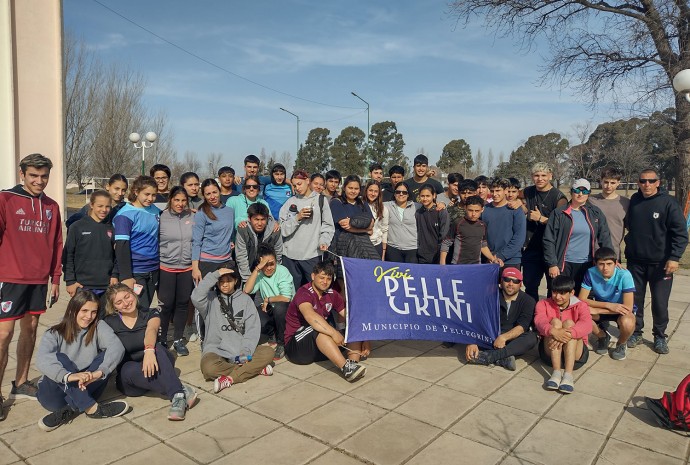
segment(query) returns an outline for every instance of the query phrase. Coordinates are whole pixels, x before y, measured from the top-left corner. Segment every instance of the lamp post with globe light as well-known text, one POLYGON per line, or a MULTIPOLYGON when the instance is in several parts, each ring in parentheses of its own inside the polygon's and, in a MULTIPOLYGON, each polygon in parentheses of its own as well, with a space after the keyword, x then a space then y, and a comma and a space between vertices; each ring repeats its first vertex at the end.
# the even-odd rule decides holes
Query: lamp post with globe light
POLYGON ((145 176, 145 150, 152 147, 157 138, 157 136, 155 132, 150 131, 145 134, 145 140, 141 140, 141 137, 139 133, 134 132, 129 135, 129 139, 133 144, 136 149, 142 149, 142 159, 141 174, 145 176))

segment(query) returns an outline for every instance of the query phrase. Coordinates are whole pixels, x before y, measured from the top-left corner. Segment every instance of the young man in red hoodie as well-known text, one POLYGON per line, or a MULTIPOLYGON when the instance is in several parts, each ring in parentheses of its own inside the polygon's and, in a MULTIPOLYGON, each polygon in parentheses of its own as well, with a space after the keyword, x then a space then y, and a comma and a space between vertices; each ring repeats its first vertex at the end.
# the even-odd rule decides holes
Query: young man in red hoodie
MULTIPOLYGON (((49 278, 52 285, 50 290, 51 302, 57 300, 59 293, 59 283, 61 274, 62 232, 61 218, 58 204, 43 193, 49 180, 52 161, 40 154, 31 154, 20 161, 19 175, 23 183, 0 193, 0 283, 0 386, 8 360, 8 349, 13 336, 16 321, 20 320, 20 333, 17 346, 17 362, 16 375, 9 398, 26 398, 36 400, 37 387, 28 380, 28 372, 36 338, 36 331, 40 315, 46 311, 46 298, 49 278)), ((1 404, 4 399, 0 392, 0 420, 5 419, 1 404)))
POLYGON ((539 352, 541 360, 546 364, 553 367, 553 373, 544 386, 550 390, 557 390, 565 394, 571 394, 574 390, 573 370, 579 368, 585 364, 588 358, 588 350, 585 341, 592 329, 592 319, 588 304, 574 296, 575 281, 569 276, 565 275, 559 275, 552 280, 552 298, 540 300, 536 305, 534 323, 542 339, 539 345, 539 352))

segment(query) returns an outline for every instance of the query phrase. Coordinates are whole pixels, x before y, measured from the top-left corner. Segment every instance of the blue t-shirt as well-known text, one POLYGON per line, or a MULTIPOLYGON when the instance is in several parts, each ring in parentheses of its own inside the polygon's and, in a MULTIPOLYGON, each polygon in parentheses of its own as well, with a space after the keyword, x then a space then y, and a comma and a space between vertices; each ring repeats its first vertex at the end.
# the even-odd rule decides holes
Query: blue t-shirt
POLYGON ((263 198, 268 204, 272 217, 277 220, 279 219, 280 208, 292 195, 292 189, 290 185, 286 184, 279 185, 273 183, 269 183, 264 186, 263 193, 263 198))
POLYGON ((159 266, 159 219, 161 211, 154 205, 143 208, 136 207, 127 202, 119 211, 113 219, 115 241, 122 240, 130 241, 132 268, 132 273, 145 273, 157 270, 159 266))
MULTIPOLYGON (((585 274, 582 284, 582 288, 590 291, 590 298, 600 302, 619 303, 623 304, 623 294, 630 292, 634 293, 636 291, 633 279, 631 273, 627 270, 616 267, 613 276, 606 280, 597 267, 591 267, 585 274)), ((634 307, 632 312, 636 312, 636 307, 634 307)))
POLYGON ((572 263, 587 263, 590 259, 591 231, 584 215, 581 211, 577 210, 571 209, 572 218, 573 222, 571 234, 566 250, 565 261, 572 263))

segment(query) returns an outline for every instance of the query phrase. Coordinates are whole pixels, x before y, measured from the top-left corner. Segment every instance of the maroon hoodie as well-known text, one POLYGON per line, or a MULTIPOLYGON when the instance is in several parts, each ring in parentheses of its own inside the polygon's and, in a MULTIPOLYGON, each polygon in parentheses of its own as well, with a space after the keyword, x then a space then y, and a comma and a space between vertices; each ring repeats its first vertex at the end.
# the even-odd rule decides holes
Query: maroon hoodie
POLYGON ((61 276, 61 258, 63 246, 61 217, 58 204, 44 194, 32 196, 20 184, 11 189, 0 192, 0 282, 23 284, 46 284, 51 277, 54 284, 58 284, 61 276))

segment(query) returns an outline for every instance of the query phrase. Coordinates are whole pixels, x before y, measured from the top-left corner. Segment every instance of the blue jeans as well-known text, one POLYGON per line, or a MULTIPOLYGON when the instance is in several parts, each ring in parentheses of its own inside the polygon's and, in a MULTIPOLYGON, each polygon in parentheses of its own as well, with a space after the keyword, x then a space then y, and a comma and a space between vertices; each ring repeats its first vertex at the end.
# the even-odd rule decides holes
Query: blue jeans
MULTIPOLYGON (((94 381, 88 385, 84 391, 80 390, 77 382, 72 382, 65 384, 56 382, 43 375, 38 384, 37 400, 47 411, 56 412, 67 405, 82 412, 94 405, 107 386, 107 378, 94 381)), ((102 363, 104 359, 105 352, 100 352, 88 367, 79 369, 66 355, 59 353, 56 354, 58 359, 65 369, 74 373, 82 371, 96 371, 102 363)))

